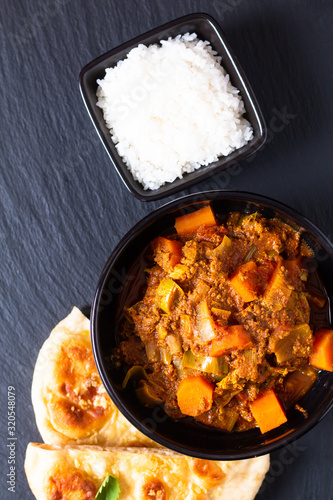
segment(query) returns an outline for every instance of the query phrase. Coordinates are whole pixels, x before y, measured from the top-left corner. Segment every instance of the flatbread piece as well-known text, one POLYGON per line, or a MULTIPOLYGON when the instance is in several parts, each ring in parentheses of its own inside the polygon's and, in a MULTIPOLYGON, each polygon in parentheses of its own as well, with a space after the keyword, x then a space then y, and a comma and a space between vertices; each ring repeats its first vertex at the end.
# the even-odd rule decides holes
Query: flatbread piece
POLYGON ((238 461, 210 461, 192 458, 164 449, 142 448, 109 448, 94 446, 57 446, 29 443, 26 453, 25 469, 30 487, 37 500, 54 500, 64 498, 68 500, 94 500, 97 491, 105 478, 110 474, 119 480, 120 491, 119 500, 216 500, 220 499, 237 500, 253 500, 261 485, 269 466, 269 455, 238 461))
POLYGON ((89 333, 90 322, 75 306, 71 313, 54 328, 40 350, 35 367, 32 386, 32 400, 37 426, 44 442, 54 444, 90 444, 108 446, 159 446, 140 432, 119 412, 107 394, 99 376, 94 362, 89 333))

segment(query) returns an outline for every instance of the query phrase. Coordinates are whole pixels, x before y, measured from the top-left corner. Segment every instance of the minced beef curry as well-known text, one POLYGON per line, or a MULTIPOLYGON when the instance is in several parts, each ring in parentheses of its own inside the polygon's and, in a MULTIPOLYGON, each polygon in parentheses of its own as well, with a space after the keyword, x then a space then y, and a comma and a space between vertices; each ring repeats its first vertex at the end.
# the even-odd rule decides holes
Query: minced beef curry
POLYGON ((133 378, 138 399, 145 405, 163 404, 167 414, 173 418, 191 416, 201 423, 228 431, 249 429, 258 425, 263 433, 286 422, 285 410, 292 404, 301 410, 297 403, 316 379, 317 371, 308 363, 313 351, 313 333, 310 327, 310 299, 322 307, 325 301, 323 297, 310 297, 306 287, 308 274, 303 265, 304 258, 312 257, 310 249, 301 242, 300 233, 278 219, 266 219, 257 213, 246 215, 232 213, 225 225, 219 225, 211 208, 207 206, 195 212, 177 218, 175 222, 176 233, 167 237, 159 236, 151 242, 154 264, 147 270, 147 287, 142 300, 125 308, 125 317, 120 342, 115 354, 118 363, 125 363, 128 370, 123 387, 133 378))

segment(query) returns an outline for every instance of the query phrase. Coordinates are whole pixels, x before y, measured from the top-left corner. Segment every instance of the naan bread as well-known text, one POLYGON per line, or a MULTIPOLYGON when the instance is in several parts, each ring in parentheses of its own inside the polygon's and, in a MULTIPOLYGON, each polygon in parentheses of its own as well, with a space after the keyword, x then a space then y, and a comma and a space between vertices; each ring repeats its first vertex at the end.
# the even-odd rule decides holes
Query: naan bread
POLYGON ((38 429, 45 443, 60 444, 95 444, 109 446, 135 446, 139 445, 150 446, 158 446, 129 423, 112 402, 105 390, 99 377, 94 361, 91 346, 89 328, 89 321, 75 306, 71 313, 53 329, 49 337, 41 348, 35 367, 32 386, 32 400, 38 429))
POLYGON ((29 484, 37 500, 53 500, 63 498, 70 500, 94 500, 95 495, 106 476, 111 475, 118 479, 120 490, 119 500, 252 500, 258 491, 269 467, 269 455, 246 460, 225 462, 221 461, 209 461, 192 458, 165 449, 141 448, 106 448, 94 446, 55 446, 30 443, 27 449, 25 464, 25 469, 29 484))

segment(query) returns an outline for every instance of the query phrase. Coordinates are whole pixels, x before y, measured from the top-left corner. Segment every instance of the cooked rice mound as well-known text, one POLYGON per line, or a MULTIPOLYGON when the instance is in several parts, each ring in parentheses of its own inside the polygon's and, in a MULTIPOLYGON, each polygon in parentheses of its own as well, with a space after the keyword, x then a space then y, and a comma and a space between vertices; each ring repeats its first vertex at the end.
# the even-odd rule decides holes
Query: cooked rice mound
POLYGON ((129 52, 126 59, 121 61, 113 68, 107 68, 104 79, 98 81, 97 104, 103 111, 105 121, 118 151, 135 179, 143 185, 145 189, 155 190, 166 183, 182 177, 184 173, 193 171, 218 159, 245 145, 253 136, 253 129, 243 115, 245 111, 244 104, 237 89, 231 85, 229 76, 221 65, 221 60, 207 41, 198 40, 196 33, 188 34, 161 41, 159 45, 146 46, 141 44, 129 52))

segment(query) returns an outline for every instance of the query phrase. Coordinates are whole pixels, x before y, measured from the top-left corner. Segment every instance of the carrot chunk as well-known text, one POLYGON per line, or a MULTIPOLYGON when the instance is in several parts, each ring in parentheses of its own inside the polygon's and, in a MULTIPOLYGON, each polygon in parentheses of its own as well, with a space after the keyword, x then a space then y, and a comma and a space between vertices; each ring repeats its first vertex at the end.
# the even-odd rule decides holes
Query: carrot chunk
POLYGON ((207 380, 201 376, 189 376, 181 381, 178 387, 177 394, 178 405, 183 414, 195 417, 211 409, 213 401, 213 396, 214 384, 207 380))
POLYGON ((282 269, 284 265, 284 261, 280 258, 269 282, 264 293, 263 297, 266 303, 274 307, 275 309, 280 310, 286 305, 289 299, 292 292, 292 287, 288 283, 282 269))
POLYGON ((301 278, 302 274, 303 275, 305 279, 307 276, 306 271, 302 269, 301 257, 296 257, 298 258, 286 260, 284 261, 284 265, 287 271, 287 276, 288 280, 294 288, 298 287, 301 280, 301 278))
POLYGON ((175 222, 175 226, 178 236, 188 236, 193 234, 202 226, 212 226, 217 224, 212 208, 209 205, 196 211, 176 218, 175 222))
POLYGON ((333 371, 333 330, 321 328, 316 333, 314 337, 313 352, 309 358, 309 363, 316 368, 325 370, 329 371, 333 371))
POLYGON ((169 264, 173 267, 181 261, 182 255, 182 243, 179 241, 166 238, 161 236, 154 239, 151 243, 152 248, 155 254, 158 253, 163 253, 168 254, 168 258, 169 264))
POLYGON ((260 276, 257 271, 257 266, 255 262, 250 261, 238 267, 232 275, 230 279, 230 284, 235 291, 240 295, 244 302, 249 302, 255 300, 257 297, 260 289, 261 281, 260 276))
POLYGON ((250 404, 251 411, 262 433, 267 432, 274 428, 278 427, 287 421, 285 413, 276 395, 272 389, 267 390, 257 397, 257 399, 250 404))
POLYGON ((250 348, 253 344, 252 338, 248 331, 241 325, 233 325, 222 329, 223 332, 221 337, 212 341, 210 348, 210 356, 216 357, 220 356, 229 350, 234 349, 241 349, 250 348))

